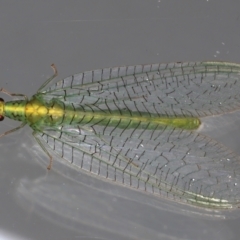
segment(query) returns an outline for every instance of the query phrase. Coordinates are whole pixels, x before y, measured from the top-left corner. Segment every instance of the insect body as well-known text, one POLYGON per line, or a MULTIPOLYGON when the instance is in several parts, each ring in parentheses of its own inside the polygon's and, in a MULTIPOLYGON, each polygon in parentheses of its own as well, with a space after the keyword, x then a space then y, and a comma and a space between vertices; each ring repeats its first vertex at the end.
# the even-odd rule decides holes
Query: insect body
POLYGON ((203 207, 224 209, 238 207, 240 200, 240 157, 219 143, 197 132, 202 117, 220 114, 238 109, 240 104, 240 65, 226 62, 189 62, 185 63, 155 64, 100 69, 74 75, 56 83, 47 88, 57 74, 54 64, 54 75, 43 84, 35 95, 29 100, 23 94, 11 94, 4 89, 0 90, 12 96, 20 96, 26 99, 8 102, 0 101, 0 113, 1 117, 5 116, 23 122, 20 126, 1 135, 3 136, 28 124, 33 130, 33 134, 37 141, 50 158, 49 170, 53 161, 50 152, 65 159, 76 167, 105 178, 140 190, 203 207))

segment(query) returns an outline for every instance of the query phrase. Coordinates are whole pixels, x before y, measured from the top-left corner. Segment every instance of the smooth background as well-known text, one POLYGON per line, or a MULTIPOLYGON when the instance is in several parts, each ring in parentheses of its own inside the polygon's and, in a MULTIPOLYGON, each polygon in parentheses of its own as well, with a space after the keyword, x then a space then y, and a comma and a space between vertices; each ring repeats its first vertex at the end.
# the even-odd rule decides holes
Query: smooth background
MULTIPOLYGON (((50 64, 55 63, 58 69, 60 79, 82 71, 106 67, 160 62, 218 60, 240 62, 240 2, 228 0, 153 0, 121 0, 117 1, 107 0, 75 1, 71 0, 25 1, 0 1, 0 86, 16 93, 22 93, 32 96, 51 73, 50 64)), ((239 239, 239 210, 220 212, 213 212, 202 210, 172 202, 109 183, 76 171, 56 160, 51 171, 47 172, 48 159, 35 142, 31 135, 31 129, 26 128, 0 139, 0 234, 7 239, 158 239, 215 239, 222 240, 239 239)), ((240 112, 226 116, 211 118, 203 131, 239 153, 240 112)), ((6 119, 1 125, 1 133, 18 125, 18 123, 6 119)), ((9 96, 1 95, 5 100, 9 100, 9 96)))

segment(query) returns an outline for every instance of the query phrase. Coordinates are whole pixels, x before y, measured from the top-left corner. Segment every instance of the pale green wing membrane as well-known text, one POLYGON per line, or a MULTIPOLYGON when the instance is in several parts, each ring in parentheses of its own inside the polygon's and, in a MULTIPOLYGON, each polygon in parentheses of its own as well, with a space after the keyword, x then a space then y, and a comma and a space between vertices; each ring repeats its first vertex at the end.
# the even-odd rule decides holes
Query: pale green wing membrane
POLYGON ((191 202, 206 207, 229 208, 239 203, 240 199, 240 187, 239 164, 240 158, 226 148, 215 141, 210 139, 195 132, 191 132, 184 130, 166 128, 161 130, 145 130, 146 135, 142 134, 142 130, 136 129, 134 136, 131 129, 126 129, 122 135, 122 129, 115 129, 113 132, 113 127, 105 127, 97 125, 93 126, 87 126, 66 126, 59 129, 44 130, 39 139, 48 147, 50 147, 58 156, 62 157, 74 165, 87 171, 108 179, 148 192, 179 200, 185 202, 191 202))
POLYGON ((44 99, 48 100, 54 97, 67 102, 83 105, 91 105, 91 109, 96 110, 102 109, 106 111, 124 109, 131 111, 155 113, 162 115, 177 116, 182 115, 200 117, 232 111, 240 108, 240 64, 221 62, 188 62, 186 63, 179 63, 140 65, 124 67, 108 68, 85 72, 71 76, 63 80, 58 82, 42 93, 44 99))
MULTIPOLYGON (((138 122, 134 126, 130 124, 122 124, 120 120, 115 124, 111 124, 111 119, 107 121, 103 119, 98 122, 93 119, 81 124, 81 122, 72 124, 64 119, 61 126, 35 127, 39 132, 37 137, 46 148, 50 147, 58 156, 62 157, 77 167, 100 176, 137 189, 171 198, 184 202, 189 202, 203 207, 222 208, 230 208, 238 205, 240 198, 240 187, 239 164, 240 158, 225 147, 213 140, 194 131, 185 130, 172 126, 138 122)), ((200 117, 232 111, 239 107, 239 94, 240 84, 239 80, 240 66, 236 64, 208 62, 201 63, 181 63, 144 65, 98 70, 74 75, 57 83, 45 91, 35 94, 40 98, 49 101, 56 98, 74 109, 80 109, 84 112, 102 112, 113 116, 122 114, 135 115, 163 116, 173 119, 177 116, 200 117)))

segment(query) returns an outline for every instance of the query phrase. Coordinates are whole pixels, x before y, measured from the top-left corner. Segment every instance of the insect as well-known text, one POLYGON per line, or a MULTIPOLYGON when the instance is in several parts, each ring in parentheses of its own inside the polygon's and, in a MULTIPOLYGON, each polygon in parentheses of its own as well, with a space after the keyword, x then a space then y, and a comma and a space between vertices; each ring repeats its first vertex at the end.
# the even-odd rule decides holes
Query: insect
POLYGON ((185 62, 177 63, 141 65, 107 68, 76 74, 53 84, 53 80, 57 75, 56 67, 52 65, 55 74, 44 83, 30 100, 24 94, 12 94, 4 89, 0 91, 11 96, 23 97, 23 100, 17 100, 4 103, 2 98, 0 104, 0 115, 2 120, 5 116, 23 123, 20 126, 1 135, 6 135, 21 128, 27 124, 33 129, 33 136, 50 159, 49 170, 52 164, 52 155, 63 158, 76 167, 110 180, 145 192, 158 195, 182 202, 196 205, 200 207, 224 209, 238 207, 240 202, 240 157, 221 144, 205 135, 201 135, 197 130, 201 124, 201 118, 233 111, 240 108, 240 65, 226 62, 185 62))

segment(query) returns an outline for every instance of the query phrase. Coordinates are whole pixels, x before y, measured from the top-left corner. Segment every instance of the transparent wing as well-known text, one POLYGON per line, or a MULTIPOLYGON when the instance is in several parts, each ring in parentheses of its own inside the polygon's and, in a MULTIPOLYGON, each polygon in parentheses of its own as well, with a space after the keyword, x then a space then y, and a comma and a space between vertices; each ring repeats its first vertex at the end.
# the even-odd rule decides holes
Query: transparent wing
POLYGON ((66 103, 73 103, 77 106, 79 105, 90 106, 92 111, 102 110, 111 111, 123 109, 133 112, 145 112, 169 116, 189 116, 200 117, 218 114, 235 110, 240 107, 240 80, 240 65, 238 64, 223 62, 188 62, 184 63, 155 64, 130 66, 124 67, 108 68, 85 72, 68 77, 63 80, 58 82, 46 90, 38 94, 45 100, 49 100, 53 98, 58 98, 66 103))
POLYGON ((219 208, 228 208, 237 207, 240 201, 240 187, 239 164, 240 158, 225 147, 207 137, 191 131, 175 129, 168 127, 152 130, 145 130, 143 135, 143 129, 120 129, 108 126, 91 125, 89 124, 85 126, 64 126, 57 128, 49 128, 38 134, 37 137, 46 148, 50 150, 56 155, 65 159, 78 168, 124 185, 154 194, 180 201, 195 204, 202 207, 219 208))
POLYGON ((202 117, 232 111, 239 108, 240 100, 239 89, 240 65, 222 62, 191 62, 183 63, 141 65, 97 70, 77 74, 58 82, 46 90, 35 95, 48 102, 54 99, 62 100, 63 106, 71 106, 71 109, 79 111, 84 116, 84 112, 100 113, 102 119, 96 120, 94 115, 85 122, 80 119, 78 124, 72 122, 65 113, 61 125, 38 129, 39 133, 38 138, 45 147, 50 147, 55 154, 64 158, 75 166, 100 176, 131 187, 184 202, 190 202, 204 207, 229 208, 239 205, 240 197, 240 187, 239 164, 240 158, 225 147, 213 140, 196 132, 179 129, 169 126, 143 122, 135 120, 135 125, 122 124, 120 117, 123 111, 127 115, 141 116, 145 114, 156 116, 187 116, 202 117), (104 119, 104 113, 111 117, 104 119))

